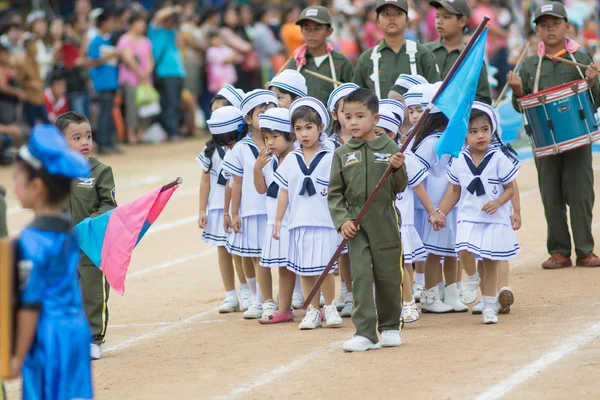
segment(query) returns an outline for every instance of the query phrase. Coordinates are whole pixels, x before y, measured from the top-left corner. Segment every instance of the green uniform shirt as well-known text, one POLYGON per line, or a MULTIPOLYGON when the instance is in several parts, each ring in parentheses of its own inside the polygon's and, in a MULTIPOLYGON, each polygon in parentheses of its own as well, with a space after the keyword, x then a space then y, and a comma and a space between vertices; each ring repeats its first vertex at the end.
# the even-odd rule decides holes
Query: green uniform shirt
POLYGON ((0 185, 0 238, 6 237, 8 236, 7 221, 7 208, 5 199, 6 191, 4 187, 0 185))
MULTIPOLYGON (((71 193, 68 199, 67 208, 70 214, 73 226, 77 225, 81 221, 88 217, 94 218, 116 207, 114 178, 111 167, 101 163, 97 158, 93 157, 89 159, 92 172, 91 177, 87 178, 81 178, 73 180, 71 193)), ((85 254, 82 259, 82 264, 92 264, 85 254)))
MULTIPOLYGON (((556 86, 570 82, 583 79, 577 68, 562 62, 555 62, 544 56, 542 63, 539 81, 539 91, 547 88, 556 86)), ((537 68, 539 59, 536 54, 525 59, 519 72, 522 81, 523 91, 525 96, 533 93, 537 68)), ((592 58, 585 52, 579 50, 572 54, 577 62, 588 65, 592 63, 592 58)), ((600 84, 597 79, 594 87, 591 89, 595 105, 594 110, 600 105, 600 84)), ((513 94, 513 107, 520 112, 520 108, 516 98, 513 94)), ((571 57, 567 54, 562 57, 571 61, 571 57)), ((584 78, 586 71, 582 70, 584 78)))
MULTIPOLYGON (((406 43, 401 48, 397 54, 382 40, 378 50, 381 56, 379 60, 379 77, 381 93, 382 98, 387 98, 388 93, 401 73, 411 74, 410 62, 408 54, 406 52, 406 43)), ((431 84, 440 80, 440 76, 435 59, 431 51, 421 44, 417 42, 416 65, 418 74, 425 77, 431 84)), ((353 82, 361 87, 370 89, 375 92, 375 85, 371 76, 373 73, 373 61, 370 57, 374 49, 370 49, 361 54, 354 73, 353 82)))
MULTIPOLYGON (((464 46, 459 49, 455 49, 449 52, 443 45, 440 38, 439 40, 425 44, 426 47, 433 52, 441 75, 441 79, 445 79, 454 64, 463 50, 464 50, 464 46)), ((487 67, 484 64, 481 70, 475 100, 491 105, 492 104, 491 91, 488 79, 487 67)))
MULTIPOLYGON (((308 92, 308 96, 314 97, 318 99, 326 105, 330 95, 334 88, 333 84, 305 72, 305 70, 309 70, 333 79, 332 75, 330 62, 328 57, 317 67, 313 56, 306 52, 306 64, 300 71, 305 78, 307 83, 308 92)), ((353 75, 353 67, 349 60, 342 54, 336 51, 332 51, 331 56, 333 61, 336 78, 336 80, 342 83, 347 83, 352 81, 353 75)), ((292 69, 297 70, 296 62, 292 59, 289 64, 288 69, 292 69)))
MULTIPOLYGON (((398 145, 385 134, 369 142, 363 142, 353 139, 336 149, 334 156, 329 186, 328 203, 334 225, 337 230, 347 221, 355 219, 358 213, 377 184, 389 165, 389 158, 398 151, 398 145)), ((404 190, 407 184, 407 176, 405 166, 392 173, 377 196, 365 218, 369 218, 371 209, 379 209, 386 206, 393 207, 396 195, 404 190)), ((393 221, 394 225, 401 221, 393 221)))

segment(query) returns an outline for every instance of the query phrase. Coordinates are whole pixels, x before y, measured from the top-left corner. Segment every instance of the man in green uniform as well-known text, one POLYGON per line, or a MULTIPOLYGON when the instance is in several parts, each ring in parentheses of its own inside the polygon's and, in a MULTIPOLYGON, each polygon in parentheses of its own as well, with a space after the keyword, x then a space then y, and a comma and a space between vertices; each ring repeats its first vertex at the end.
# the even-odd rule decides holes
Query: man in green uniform
POLYGON ((6 189, 0 185, 0 238, 6 237, 8 236, 7 221, 7 208, 5 199, 6 193, 6 189))
POLYGON ((374 91, 380 99, 386 98, 388 93, 401 73, 423 76, 429 82, 433 83, 441 80, 435 58, 429 49, 419 43, 405 39, 404 31, 408 21, 408 5, 407 0, 378 0, 376 6, 377 22, 384 32, 384 39, 372 49, 365 51, 360 57, 354 72, 353 82, 360 86, 374 91))
POLYGON ((334 50, 332 45, 326 41, 333 32, 331 17, 327 8, 320 6, 312 6, 303 10, 297 23, 301 28, 306 44, 297 51, 294 58, 290 62, 288 68, 298 70, 306 79, 309 96, 319 99, 323 104, 327 104, 329 96, 336 86, 332 83, 305 72, 311 71, 342 83, 352 82, 353 68, 349 60, 342 54, 334 50))
MULTIPOLYGON (((86 218, 94 218, 116 207, 114 178, 111 167, 101 163, 96 157, 90 157, 89 160, 92 171, 91 177, 74 180, 72 189, 67 206, 74 226, 86 218)), ((104 340, 108 319, 108 310, 107 305, 109 294, 109 285, 99 267, 94 265, 87 256, 83 253, 79 268, 80 280, 85 310, 89 320, 93 337, 93 342, 91 346, 91 359, 100 359, 102 355, 101 346, 104 340)), ((81 114, 74 112, 68 112, 58 117, 56 124, 63 134, 71 148, 80 152, 87 157, 92 150, 91 128, 88 119, 81 114)))
POLYGON ((347 122, 347 128, 353 137, 348 143, 336 149, 329 184, 328 202, 334 225, 348 240, 354 300, 352 314, 352 320, 356 328, 356 335, 344 345, 344 351, 358 351, 399 346, 401 342, 399 329, 401 320, 402 252, 399 228, 400 222, 394 203, 397 194, 403 191, 407 184, 407 178, 403 154, 398 153, 398 146, 387 135, 375 136, 374 128, 379 118, 378 111, 379 103, 374 93, 361 87, 346 97, 344 103, 344 116, 347 122), (367 199, 390 164, 396 169, 387 180, 372 205, 358 227, 354 226, 354 220, 367 199), (380 346, 377 334, 377 325, 382 337, 380 346), (376 295, 375 304, 373 297, 373 282, 376 295))
MULTIPOLYGON (((471 10, 466 0, 440 0, 436 1, 430 1, 429 4, 436 9, 436 29, 441 38, 437 40, 424 45, 432 51, 435 57, 442 79, 445 78, 463 50, 465 46, 463 38, 463 32, 471 15, 471 10)), ((490 85, 489 86, 487 69, 484 64, 481 70, 475 100, 483 102, 492 105, 490 85)))
MULTIPOLYGON (((535 159, 538 172, 538 180, 548 228, 547 233, 547 248, 551 257, 541 265, 547 270, 572 266, 571 253, 572 248, 566 214, 566 206, 569 206, 571 224, 578 266, 593 267, 600 267, 600 259, 593 253, 594 243, 592 232, 592 214, 594 202, 594 186, 591 144, 559 154, 535 159)), ((541 39, 545 48, 541 56, 535 55, 528 57, 524 62, 518 75, 510 72, 508 82, 513 91, 513 106, 517 111, 521 111, 517 99, 541 90, 577 80, 586 79, 591 90, 595 111, 600 103, 600 87, 597 79, 598 69, 588 54, 580 50, 575 50, 574 43, 565 40, 569 24, 566 11, 562 3, 550 2, 539 6, 534 13, 537 34, 541 39), (590 66, 583 71, 561 62, 550 60, 545 53, 590 66)))

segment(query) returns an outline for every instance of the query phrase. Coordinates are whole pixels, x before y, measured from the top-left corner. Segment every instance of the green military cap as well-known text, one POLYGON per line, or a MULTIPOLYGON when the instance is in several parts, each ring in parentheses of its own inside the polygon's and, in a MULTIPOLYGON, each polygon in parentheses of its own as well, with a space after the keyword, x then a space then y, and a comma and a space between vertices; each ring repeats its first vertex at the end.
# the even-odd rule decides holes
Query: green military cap
POLYGON ((408 9, 409 9, 407 0, 378 0, 376 4, 376 11, 379 12, 379 10, 383 7, 387 5, 391 5, 399 8, 405 12, 406 13, 408 13, 408 9))
POLYGON ((301 25, 304 21, 311 21, 315 22, 319 24, 328 25, 332 25, 331 15, 329 13, 328 9, 322 6, 312 6, 304 9, 301 13, 300 17, 296 23, 297 25, 301 25))
POLYGON ((567 12, 563 4, 554 0, 553 2, 544 3, 537 8, 534 13, 534 18, 533 22, 536 23, 538 19, 544 16, 550 16, 564 19, 568 21, 567 12))
POLYGON ((464 16, 468 19, 471 17, 471 10, 468 4, 467 0, 435 0, 428 3, 435 8, 443 8, 450 13, 455 15, 464 16))

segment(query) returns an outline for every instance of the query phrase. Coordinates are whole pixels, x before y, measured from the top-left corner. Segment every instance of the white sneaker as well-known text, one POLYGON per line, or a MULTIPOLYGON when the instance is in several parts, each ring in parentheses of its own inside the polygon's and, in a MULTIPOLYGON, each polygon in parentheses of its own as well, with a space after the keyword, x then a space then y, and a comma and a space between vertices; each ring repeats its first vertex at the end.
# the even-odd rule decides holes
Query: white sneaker
POLYGON ((381 347, 398 347, 403 344, 402 343, 401 337, 400 335, 400 331, 394 330, 386 330, 388 331, 383 331, 381 334, 381 347))
POLYGON ((416 322, 419 318, 419 312, 414 297, 411 302, 407 303, 408 302, 403 302, 402 315, 402 317, 405 323, 411 323, 416 322))
POLYGON ((326 305, 326 303, 323 295, 321 292, 320 296, 320 300, 319 305, 322 307, 326 305))
POLYGON ((460 296, 458 288, 456 283, 453 284, 449 285, 445 288, 445 297, 444 302, 447 306, 452 307, 454 312, 468 312, 468 307, 460 301, 460 296))
POLYGON ((269 321, 271 316, 277 311, 277 304, 272 301, 268 301, 270 302, 265 302, 262 306, 262 312, 261 319, 265 321, 269 321))
POLYGON ((248 309, 252 303, 252 297, 249 288, 240 287, 240 291, 241 309, 243 311, 249 310, 248 309))
POLYGON ((238 300, 236 295, 236 297, 226 297, 218 309, 218 312, 222 314, 231 313, 240 311, 240 305, 238 300))
POLYGON ((427 289, 423 286, 425 285, 418 284, 415 284, 413 287, 413 296, 414 300, 418 303, 420 302, 421 294, 421 292, 425 291, 427 289))
POLYGON ((90 356, 92 360, 98 360, 102 358, 102 347, 101 345, 91 344, 90 347, 90 356))
POLYGON ((324 306, 325 322, 326 327, 340 327, 343 323, 343 321, 337 310, 336 305, 336 301, 334 300, 331 306, 324 306))
POLYGON ((301 309, 303 305, 305 300, 303 295, 300 293, 293 293, 292 300, 292 308, 295 309, 301 309))
POLYGON ((496 324, 498 323, 498 319, 497 315, 496 310, 492 308, 487 308, 489 309, 485 309, 482 311, 483 319, 483 323, 486 324, 496 324))
POLYGON ((302 321, 299 325, 299 330, 308 330, 315 329, 322 326, 321 315, 320 310, 316 309, 311 305, 308 309, 302 321))
POLYGON ((260 305, 253 302, 253 304, 249 307, 247 311, 243 313, 243 318, 246 319, 259 319, 262 317, 263 311, 263 306, 261 303, 260 305))
POLYGON ((360 352, 370 350, 376 350, 381 348, 380 342, 374 343, 369 339, 363 336, 355 335, 353 338, 345 342, 342 349, 346 352, 360 352))
POLYGON ((477 315, 482 314, 483 308, 484 308, 484 304, 483 297, 479 299, 479 300, 475 306, 473 306, 471 310, 472 314, 477 315))
POLYGON ((347 294, 346 297, 346 301, 343 309, 341 310, 340 315, 342 317, 351 317, 353 306, 353 298, 352 294, 347 294))
POLYGON ((448 313, 453 312, 453 308, 449 306, 442 302, 440 298, 439 292, 439 288, 437 285, 432 288, 421 293, 421 311, 425 313, 448 313))

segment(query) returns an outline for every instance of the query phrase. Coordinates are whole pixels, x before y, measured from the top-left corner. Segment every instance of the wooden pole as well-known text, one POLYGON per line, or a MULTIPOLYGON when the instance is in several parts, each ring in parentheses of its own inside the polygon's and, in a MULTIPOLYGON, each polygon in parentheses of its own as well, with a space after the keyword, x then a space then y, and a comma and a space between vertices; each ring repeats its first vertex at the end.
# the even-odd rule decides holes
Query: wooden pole
MULTIPOLYGON (((528 42, 526 46, 523 50, 517 62, 512 71, 514 73, 518 72, 519 69, 521 65, 526 57, 530 45, 528 42)), ((493 106, 495 108, 496 108, 503 98, 508 88, 508 81, 504 86, 501 92, 495 102, 493 106)))
POLYGON ((342 85, 342 83, 338 81, 323 75, 306 69, 304 69, 303 72, 307 73, 321 79, 334 84, 338 85, 342 85))
POLYGON ((175 186, 182 184, 183 181, 181 177, 179 177, 172 182, 171 182, 165 185, 161 188, 161 192, 165 191, 175 186))
MULTIPOLYGON (((485 16, 483 20, 478 27, 447 75, 431 102, 432 104, 438 98, 450 81, 463 61, 466 57, 485 28, 491 17, 485 16)), ((305 310, 309 306, 311 301, 319 290, 323 282, 339 257, 348 240, 344 238, 339 246, 304 302, 303 307, 305 310)), ((354 221, 355 226, 359 225, 388 178, 393 171, 393 167, 390 164, 368 198, 360 211, 354 221)), ((419 132, 430 112, 431 108, 427 106, 411 133, 407 138, 402 146, 398 151, 403 153, 408 145, 419 132)))
POLYGON ((561 57, 557 57, 546 53, 546 57, 552 60, 562 62, 566 64, 578 67, 585 69, 586 69, 591 66, 575 62, 561 57))

